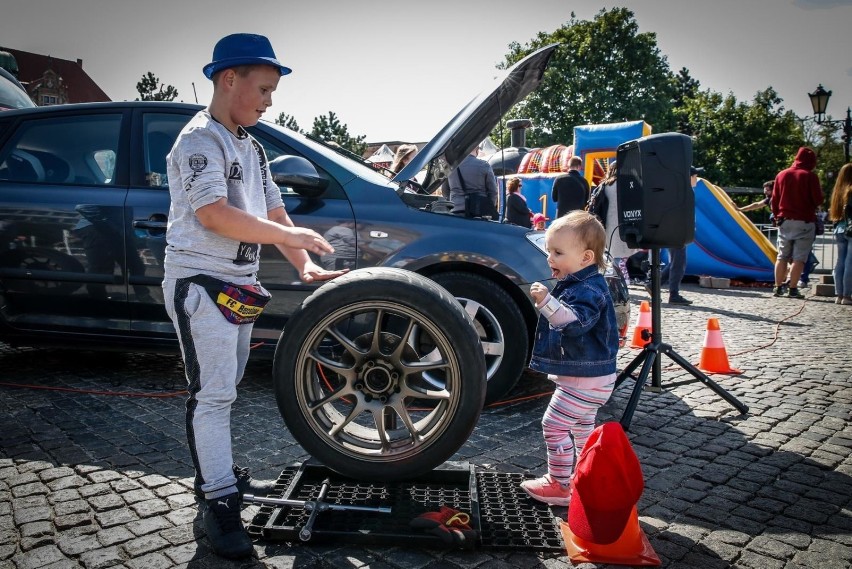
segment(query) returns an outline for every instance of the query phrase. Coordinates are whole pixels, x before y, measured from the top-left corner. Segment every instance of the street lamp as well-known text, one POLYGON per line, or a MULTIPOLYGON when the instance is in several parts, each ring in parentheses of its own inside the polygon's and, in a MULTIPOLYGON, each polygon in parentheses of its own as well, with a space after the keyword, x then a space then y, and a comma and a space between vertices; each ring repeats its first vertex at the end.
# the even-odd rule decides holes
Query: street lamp
POLYGON ((843 134, 842 139, 844 143, 845 161, 846 163, 850 162, 850 139, 852 139, 852 111, 848 106, 845 120, 824 120, 825 115, 829 98, 832 94, 832 91, 826 91, 820 83, 814 93, 808 93, 811 101, 816 123, 821 125, 823 124, 834 127, 842 125, 843 134))

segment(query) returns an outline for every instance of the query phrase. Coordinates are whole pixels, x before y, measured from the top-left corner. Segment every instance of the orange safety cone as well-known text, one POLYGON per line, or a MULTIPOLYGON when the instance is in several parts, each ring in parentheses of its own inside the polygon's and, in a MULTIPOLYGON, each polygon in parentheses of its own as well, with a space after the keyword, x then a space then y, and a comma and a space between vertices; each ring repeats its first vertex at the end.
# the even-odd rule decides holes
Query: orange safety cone
POLYGON ((700 370, 711 373, 732 374, 742 374, 741 370, 731 367, 729 363, 718 320, 717 318, 709 318, 708 320, 704 343, 700 357, 700 362, 696 365, 700 370))
POLYGON ((579 537, 571 531, 568 523, 564 522, 559 523, 569 559, 575 564, 588 562, 637 566, 660 566, 661 562, 639 524, 637 509, 634 505, 627 524, 621 535, 615 542, 608 544, 598 544, 579 537))
POLYGON ((634 330, 632 341, 630 347, 633 348, 644 348, 646 344, 650 343, 651 339, 652 326, 650 305, 648 301, 642 301, 640 305, 640 310, 638 320, 634 330), (647 329, 647 335, 642 333, 647 329))

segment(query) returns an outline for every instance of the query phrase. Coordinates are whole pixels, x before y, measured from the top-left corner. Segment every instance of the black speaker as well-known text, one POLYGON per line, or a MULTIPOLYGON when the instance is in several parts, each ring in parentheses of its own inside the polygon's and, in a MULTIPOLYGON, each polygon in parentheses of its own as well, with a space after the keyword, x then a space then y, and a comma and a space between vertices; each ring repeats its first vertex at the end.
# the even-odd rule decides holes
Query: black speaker
POLYGON ((695 228, 695 200, 690 181, 690 169, 692 161, 692 140, 687 136, 675 133, 665 133, 641 138, 621 144, 617 149, 617 188, 619 231, 620 237, 630 248, 681 247, 693 241, 695 228))

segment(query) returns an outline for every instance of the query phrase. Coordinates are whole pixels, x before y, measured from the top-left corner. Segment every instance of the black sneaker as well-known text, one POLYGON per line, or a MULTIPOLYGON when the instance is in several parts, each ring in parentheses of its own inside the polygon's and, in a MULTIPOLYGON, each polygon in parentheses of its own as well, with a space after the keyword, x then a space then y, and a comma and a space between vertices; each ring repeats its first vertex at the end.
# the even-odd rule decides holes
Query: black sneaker
MULTIPOLYGON (((275 481, 259 480, 252 478, 249 473, 249 469, 233 464, 232 467, 236 480, 236 488, 241 499, 244 494, 250 494, 256 496, 265 496, 275 490, 275 481)), ((194 482, 194 492, 197 498, 201 500, 205 499, 204 493, 201 489, 201 482, 197 476, 194 482)))
POLYGON ((799 288, 790 288, 788 293, 788 297, 791 298, 799 299, 803 299, 806 297, 800 293, 798 289, 799 288))
POLYGON ((693 302, 683 297, 679 295, 670 295, 669 300, 669 304, 691 305, 693 302))
POLYGON ((214 552, 221 557, 236 559, 247 557, 253 554, 253 547, 249 536, 242 523, 240 516, 240 498, 237 492, 223 497, 207 500, 203 515, 203 522, 206 533, 214 552))
POLYGON ((784 284, 773 287, 773 296, 777 297, 781 297, 785 295, 787 291, 787 287, 784 284))

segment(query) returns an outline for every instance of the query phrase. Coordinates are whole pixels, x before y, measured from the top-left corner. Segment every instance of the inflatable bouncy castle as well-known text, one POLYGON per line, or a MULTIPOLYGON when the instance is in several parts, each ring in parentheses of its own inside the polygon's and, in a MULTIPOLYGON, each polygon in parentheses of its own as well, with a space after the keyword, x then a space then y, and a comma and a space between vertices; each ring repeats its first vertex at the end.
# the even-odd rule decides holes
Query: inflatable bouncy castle
MULTIPOLYGON (((700 178, 695 190, 695 209, 696 225, 694 242, 687 246, 687 260, 686 275, 705 275, 755 281, 772 281, 776 251, 774 246, 743 213, 739 212, 724 190, 704 179, 700 178)), ((533 213, 543 213, 547 218, 556 213, 556 207, 550 196, 555 177, 566 176, 568 159, 575 154, 583 159, 584 175, 594 187, 604 175, 608 162, 616 157, 616 148, 621 144, 651 134, 651 127, 643 121, 595 125, 583 125, 574 128, 574 144, 534 149, 523 148, 523 136, 513 136, 513 165, 500 163, 500 153, 493 154, 489 160, 498 176, 517 176, 523 179, 522 193, 533 213)), ((662 254, 663 262, 668 261, 665 249, 662 254)), ((524 129, 530 125, 530 121, 522 121, 524 129)))

